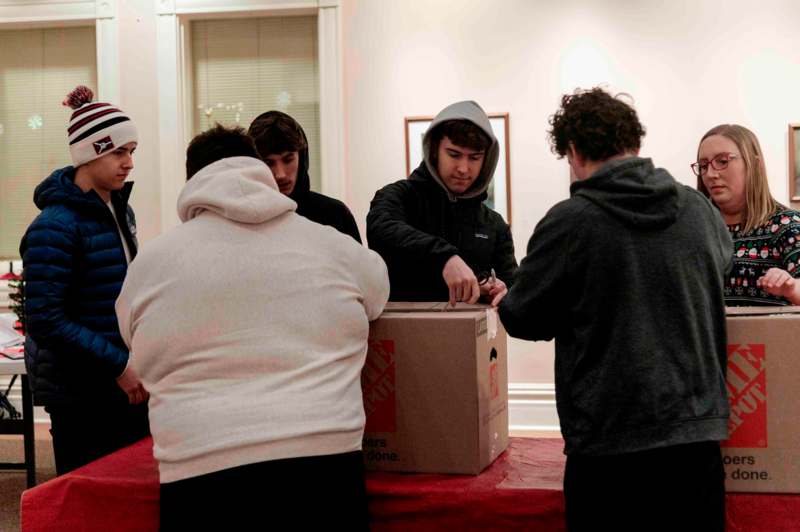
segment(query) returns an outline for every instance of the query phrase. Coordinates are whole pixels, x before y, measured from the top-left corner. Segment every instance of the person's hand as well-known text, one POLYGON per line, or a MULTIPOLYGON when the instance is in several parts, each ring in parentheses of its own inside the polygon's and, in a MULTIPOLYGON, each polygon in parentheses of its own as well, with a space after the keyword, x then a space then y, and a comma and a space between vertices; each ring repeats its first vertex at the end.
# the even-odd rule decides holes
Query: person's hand
POLYGON ((448 287, 449 291, 449 303, 452 307, 456 302, 461 301, 472 304, 476 303, 481 294, 477 279, 471 268, 458 256, 454 254, 446 263, 442 273, 444 280, 448 287))
POLYGON ((491 307, 497 307, 499 303, 508 291, 507 287, 501 279, 495 278, 494 282, 490 281, 480 285, 481 295, 490 301, 491 307))
POLYGON ((128 395, 129 403, 133 405, 142 403, 148 400, 149 396, 149 392, 144 387, 138 376, 131 366, 128 366, 124 372, 116 379, 117 383, 123 391, 128 395))
POLYGON ((794 304, 800 304, 800 283, 785 270, 778 268, 770 268, 764 275, 757 280, 757 285, 772 295, 785 298, 794 304))

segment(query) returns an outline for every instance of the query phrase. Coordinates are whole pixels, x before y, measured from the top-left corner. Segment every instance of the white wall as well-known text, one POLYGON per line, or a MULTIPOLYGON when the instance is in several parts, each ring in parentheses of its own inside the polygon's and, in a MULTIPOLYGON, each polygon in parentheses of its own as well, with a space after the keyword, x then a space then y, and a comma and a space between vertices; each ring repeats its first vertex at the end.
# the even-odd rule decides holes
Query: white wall
POLYGON ((125 0, 118 3, 118 21, 120 56, 120 105, 134 120, 138 130, 139 141, 135 159, 135 168, 132 174, 135 182, 135 187, 131 197, 131 203, 136 213, 138 235, 141 243, 158 235, 162 228, 160 196, 161 179, 165 177, 159 175, 158 97, 156 77, 156 25, 155 4, 154 0, 125 0))
MULTIPOLYGON (((800 4, 794 0, 765 0, 756 6, 746 0, 558 0, 340 0, 345 121, 346 173, 340 184, 362 228, 374 190, 405 175, 403 117, 433 114, 456 99, 476 99, 488 112, 509 112, 514 236, 520 260, 534 226, 554 203, 568 197, 568 168, 550 153, 546 138, 547 119, 558 107, 560 95, 575 88, 605 83, 612 90, 630 92, 648 130, 642 151, 687 184, 695 182, 688 168, 702 132, 721 122, 738 122, 752 128, 762 141, 774 196, 787 201, 787 123, 800 121, 800 4)), ((116 21, 119 41, 119 105, 135 119, 141 137, 133 176, 137 184, 131 201, 137 213, 140 241, 147 242, 167 225, 160 207, 162 184, 174 182, 176 176, 160 175, 156 0, 118 1, 116 21)), ((552 383, 552 344, 514 342, 511 346, 510 380, 514 383, 552 383)), ((31 2, 0 0, 0 16, 21 11, 42 13, 42 20, 48 20, 50 11, 86 4, 92 13, 96 2, 31 2)), ((97 1, 96 10, 103 11, 107 2, 97 1)), ((183 6, 204 4, 181 0, 183 6)))
MULTIPOLYGON (((522 258, 533 228, 552 205, 568 196, 568 167, 550 153, 546 137, 548 118, 557 109, 561 95, 576 88, 604 84, 611 90, 629 92, 648 131, 641 151, 686 184, 695 184, 689 166, 702 133, 720 122, 738 122, 756 131, 763 146, 773 194, 781 201, 788 201, 787 158, 787 123, 800 121, 800 3, 793 0, 766 0, 757 6, 745 0, 667 1, 645 0, 562 0, 558 2, 522 0, 397 1, 387 0, 343 0, 347 164, 354 215, 363 224, 374 191, 385 184, 404 177, 403 117, 433 114, 454 100, 475 99, 489 112, 509 112, 513 228, 518 258, 522 258)), ((552 345, 514 342, 510 346, 510 381, 552 384, 552 345)))

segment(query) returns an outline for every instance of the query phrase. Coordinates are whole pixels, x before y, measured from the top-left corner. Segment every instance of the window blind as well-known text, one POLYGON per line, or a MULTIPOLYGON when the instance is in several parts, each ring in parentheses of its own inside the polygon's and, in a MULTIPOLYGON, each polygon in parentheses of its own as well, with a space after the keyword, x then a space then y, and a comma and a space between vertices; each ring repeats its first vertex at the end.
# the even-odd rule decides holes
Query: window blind
POLYGON ((317 20, 315 16, 297 16, 193 21, 191 26, 194 114, 194 134, 200 133, 218 122, 226 126, 239 125, 247 129, 254 118, 267 110, 280 110, 290 115, 301 124, 308 138, 310 165, 309 171, 312 189, 319 190, 319 98, 317 20))
POLYGON ((52 170, 71 164, 67 140, 67 126, 71 110, 61 104, 66 95, 78 84, 88 85, 97 95, 97 78, 95 32, 93 27, 57 28, 16 30, 0 30, 0 259, 19 257, 19 242, 26 228, 39 212, 33 202, 33 190, 52 170))

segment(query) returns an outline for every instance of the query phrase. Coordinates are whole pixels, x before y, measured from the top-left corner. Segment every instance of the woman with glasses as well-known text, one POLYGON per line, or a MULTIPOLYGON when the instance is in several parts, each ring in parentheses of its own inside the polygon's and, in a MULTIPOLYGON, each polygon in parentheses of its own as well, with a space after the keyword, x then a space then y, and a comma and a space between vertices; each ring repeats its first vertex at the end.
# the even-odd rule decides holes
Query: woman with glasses
POLYGON ((710 199, 719 210, 727 225, 734 243, 734 254, 732 268, 725 284, 725 299, 728 306, 757 305, 800 305, 800 216, 800 212, 789 209, 776 201, 770 194, 763 155, 757 138, 750 130, 739 125, 723 124, 713 128, 703 136, 698 147, 697 161, 690 166, 698 177, 697 188, 710 199))

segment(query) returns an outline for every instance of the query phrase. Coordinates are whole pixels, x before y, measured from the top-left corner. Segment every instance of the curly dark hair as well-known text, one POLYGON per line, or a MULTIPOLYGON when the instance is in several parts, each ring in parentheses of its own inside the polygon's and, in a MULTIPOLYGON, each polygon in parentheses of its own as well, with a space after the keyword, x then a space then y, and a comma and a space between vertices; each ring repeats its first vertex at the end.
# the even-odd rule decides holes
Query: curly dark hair
POLYGON ((598 86, 588 90, 577 89, 573 94, 566 94, 562 96, 560 109, 549 120, 551 128, 548 132, 552 152, 561 158, 568 154, 570 143, 582 156, 594 161, 602 161, 614 156, 633 150, 638 150, 641 145, 641 139, 645 134, 645 130, 638 118, 636 111, 629 105, 620 99, 621 95, 613 96, 598 86))

